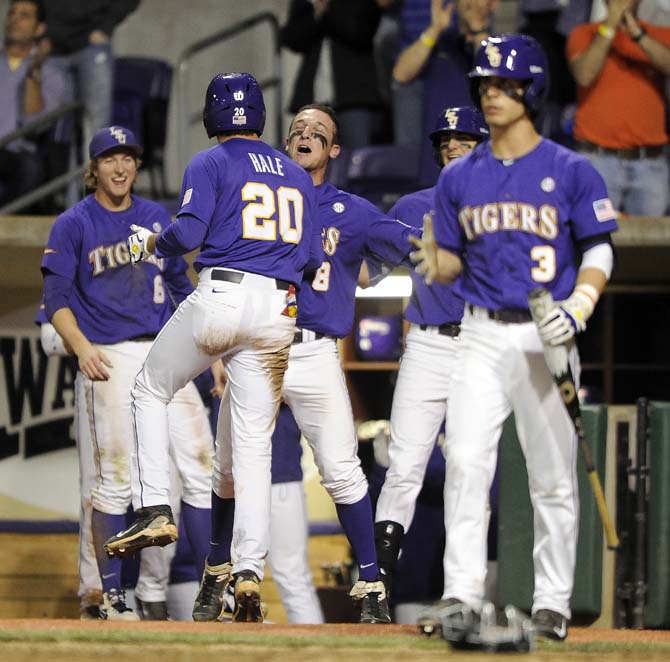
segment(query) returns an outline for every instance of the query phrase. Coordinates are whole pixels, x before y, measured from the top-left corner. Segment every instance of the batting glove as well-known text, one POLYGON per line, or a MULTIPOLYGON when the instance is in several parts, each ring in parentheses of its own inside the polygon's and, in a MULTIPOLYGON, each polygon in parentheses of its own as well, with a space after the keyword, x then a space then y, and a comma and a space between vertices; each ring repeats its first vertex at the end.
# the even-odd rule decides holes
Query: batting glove
POLYGON ((538 324, 538 330, 543 343, 553 346, 565 344, 577 334, 583 332, 586 328, 586 323, 594 310, 598 295, 597 290, 588 284, 579 284, 569 298, 556 304, 538 324))
POLYGON ((153 234, 149 229, 134 224, 129 227, 135 232, 127 239, 128 250, 130 257, 130 261, 133 266, 144 260, 148 259, 150 254, 147 249, 146 244, 149 237, 153 234))

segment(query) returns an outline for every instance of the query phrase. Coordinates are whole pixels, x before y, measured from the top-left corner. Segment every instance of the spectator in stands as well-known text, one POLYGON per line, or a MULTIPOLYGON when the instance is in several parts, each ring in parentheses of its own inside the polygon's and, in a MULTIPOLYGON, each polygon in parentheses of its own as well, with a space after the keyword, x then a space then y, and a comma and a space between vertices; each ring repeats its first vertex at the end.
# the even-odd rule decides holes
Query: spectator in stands
MULTIPOLYGON (((46 29, 43 9, 39 0, 11 0, 5 23, 4 50, 0 52, 0 138, 10 134, 19 128, 53 110, 65 100, 65 88, 62 76, 46 56, 46 52, 41 48, 40 39, 46 29)), ((43 158, 38 152, 35 135, 14 140, 0 150, 0 206, 32 190, 42 182, 45 175, 43 158)))
POLYGON ((570 147, 573 147, 572 131, 576 98, 576 87, 567 62, 565 51, 567 36, 576 25, 589 21, 591 14, 591 0, 519 0, 519 32, 532 36, 542 45, 548 59, 550 85, 547 100, 543 108, 538 128, 542 134, 570 147))
POLYGON ((659 216, 666 212, 669 200, 666 148, 668 137, 665 110, 665 77, 670 74, 670 28, 653 25, 637 19, 638 0, 607 0, 607 16, 602 23, 585 23, 575 28, 568 38, 567 55, 569 64, 578 86, 578 97, 574 131, 578 150, 587 156, 605 179, 612 205, 630 214, 659 216))
MULTIPOLYGON (((422 146, 421 167, 421 186, 433 186, 439 173, 434 161, 432 144, 426 137, 436 117, 443 108, 467 105, 471 103, 469 79, 467 75, 471 68, 475 50, 491 32, 494 12, 500 0, 422 0, 423 5, 430 4, 430 19, 416 39, 400 53, 393 70, 393 78, 399 84, 405 85, 419 79, 423 82, 423 105, 420 116, 415 108, 403 112, 403 108, 393 108, 396 113, 395 127, 400 135, 416 132, 417 117, 421 117, 421 136, 418 141, 422 146)), ((419 0, 407 0, 403 12, 418 11, 419 0)), ((413 14, 404 13, 405 18, 412 18, 413 14)))
POLYGON ((290 105, 291 112, 295 113, 304 105, 315 102, 329 104, 337 111, 343 145, 354 149, 371 144, 382 105, 376 74, 372 43, 380 20, 380 7, 377 0, 291 0, 287 22, 281 29, 281 44, 293 51, 302 54, 302 61, 298 72, 290 105))
POLYGON ((47 32, 45 43, 53 57, 55 64, 60 67, 66 77, 72 98, 81 99, 90 120, 89 132, 91 136, 95 131, 112 124, 113 57, 111 43, 112 33, 126 16, 136 9, 141 0, 43 0, 46 14, 47 32))

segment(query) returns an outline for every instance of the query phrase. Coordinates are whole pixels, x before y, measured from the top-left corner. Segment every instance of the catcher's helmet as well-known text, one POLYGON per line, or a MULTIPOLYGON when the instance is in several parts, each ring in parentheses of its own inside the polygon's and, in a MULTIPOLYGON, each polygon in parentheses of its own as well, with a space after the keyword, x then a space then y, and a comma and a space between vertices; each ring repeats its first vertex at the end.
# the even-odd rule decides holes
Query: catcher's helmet
POLYGON ((220 73, 213 78, 207 89, 203 114, 203 124, 210 138, 220 133, 240 131, 253 131, 261 135, 264 128, 266 114, 262 91, 257 81, 250 73, 220 73))
POLYGON ((527 35, 509 33, 511 34, 493 35, 484 40, 476 54, 474 68, 469 74, 471 81, 471 96, 475 105, 481 109, 478 79, 484 77, 498 77, 522 80, 526 82, 522 101, 532 116, 540 110, 548 89, 548 68, 546 56, 540 44, 533 38, 527 35))

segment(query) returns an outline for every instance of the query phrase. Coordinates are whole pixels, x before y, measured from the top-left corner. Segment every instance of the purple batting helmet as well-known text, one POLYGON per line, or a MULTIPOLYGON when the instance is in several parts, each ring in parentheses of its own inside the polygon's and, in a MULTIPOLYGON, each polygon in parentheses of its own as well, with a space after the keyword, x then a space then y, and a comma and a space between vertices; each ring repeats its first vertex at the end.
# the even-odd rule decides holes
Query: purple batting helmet
POLYGON ((511 34, 493 35, 484 40, 476 54, 474 69, 468 74, 471 79, 471 96, 475 105, 481 109, 478 78, 486 77, 498 77, 521 80, 525 82, 523 102, 531 115, 538 113, 548 91, 548 66, 546 56, 540 44, 533 38, 527 35, 510 33, 511 34))
POLYGON ((203 123, 209 138, 224 132, 249 131, 257 132, 260 136, 264 128, 266 114, 262 91, 257 81, 251 74, 234 72, 219 74, 213 78, 207 89, 205 103, 203 111, 203 123))
POLYGON ((434 131, 428 134, 435 151, 435 156, 438 166, 443 166, 440 151, 440 143, 443 135, 453 132, 467 134, 474 140, 481 142, 489 137, 489 130, 483 115, 477 108, 469 106, 461 107, 448 107, 441 111, 437 119, 434 131))

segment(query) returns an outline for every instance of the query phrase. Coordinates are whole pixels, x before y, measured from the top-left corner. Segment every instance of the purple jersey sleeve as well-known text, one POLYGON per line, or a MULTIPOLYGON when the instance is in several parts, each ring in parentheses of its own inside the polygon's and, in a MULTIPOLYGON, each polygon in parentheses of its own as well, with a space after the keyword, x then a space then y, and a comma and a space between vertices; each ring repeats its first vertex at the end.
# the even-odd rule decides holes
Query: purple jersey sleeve
MULTIPOLYGON (((188 216, 200 221, 206 229, 199 254, 195 261, 196 271, 206 267, 228 267, 283 279, 299 285, 305 266, 317 265, 316 242, 312 234, 312 224, 317 209, 313 184, 308 174, 283 153, 260 141, 234 138, 197 154, 190 162, 184 175, 182 189, 182 204, 176 219, 188 216)), ((171 242, 160 240, 161 250, 166 250, 167 243, 174 243, 176 232, 167 230, 172 233, 171 242)))
MULTIPOLYGON (((404 313, 405 319, 416 324, 437 325, 448 323, 459 323, 463 313, 464 303, 462 299, 454 293, 453 287, 437 283, 427 287, 422 277, 411 268, 410 273, 412 281, 412 295, 404 313)), ((404 196, 394 205, 389 214, 416 228, 421 228, 423 224, 423 216, 435 209, 435 188, 429 188, 404 196)))
POLYGON ((353 322, 357 281, 362 263, 369 256, 392 266, 401 262, 411 249, 408 237, 412 229, 405 224, 384 216, 375 206, 360 197, 343 192, 327 183, 317 187, 319 220, 321 227, 321 238, 325 258, 316 273, 306 273, 298 295, 298 325, 317 332, 336 337, 343 337, 351 331, 353 322))
POLYGON ((439 246, 459 254, 463 261, 463 271, 454 288, 466 302, 492 309, 527 309, 527 298, 530 291, 540 286, 546 287, 557 301, 567 298, 574 288, 581 258, 580 245, 595 237, 606 237, 617 228, 614 208, 609 200, 603 179, 585 158, 544 138, 536 148, 519 159, 501 160, 494 158, 487 143, 478 146, 470 155, 451 164, 441 173, 436 190, 435 238, 439 246))

